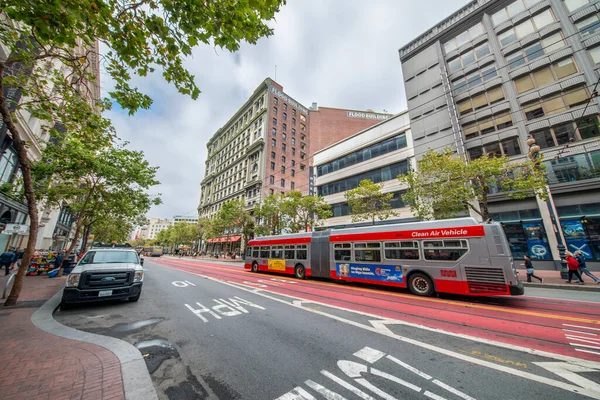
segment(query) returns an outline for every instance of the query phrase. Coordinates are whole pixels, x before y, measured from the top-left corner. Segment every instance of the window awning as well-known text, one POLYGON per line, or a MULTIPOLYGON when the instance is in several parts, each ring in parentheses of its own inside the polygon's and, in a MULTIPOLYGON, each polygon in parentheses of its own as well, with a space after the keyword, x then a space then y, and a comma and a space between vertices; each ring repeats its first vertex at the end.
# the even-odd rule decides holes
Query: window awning
POLYGON ((240 240, 241 238, 241 236, 232 236, 230 237, 226 237, 207 239, 208 244, 209 243, 213 243, 232 242, 236 242, 240 240))

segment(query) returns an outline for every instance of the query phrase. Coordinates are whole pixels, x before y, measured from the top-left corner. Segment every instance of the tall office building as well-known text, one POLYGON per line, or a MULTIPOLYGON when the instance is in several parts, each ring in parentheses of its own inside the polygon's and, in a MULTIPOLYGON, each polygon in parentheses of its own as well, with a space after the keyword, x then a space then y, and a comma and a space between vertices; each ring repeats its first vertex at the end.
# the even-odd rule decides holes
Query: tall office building
POLYGON ((309 194, 309 144, 308 109, 283 92, 283 87, 267 77, 257 88, 250 97, 226 123, 213 136, 207 143, 208 154, 205 166, 205 176, 201 183, 201 193, 198 211, 200 216, 213 216, 224 203, 236 199, 243 199, 249 209, 271 194, 284 193, 291 190, 299 190, 305 194, 309 194))
MULTIPOLYGON (((599 80, 600 48, 599 2, 591 0, 477 0, 470 3, 400 49, 399 54, 402 65, 416 157, 431 148, 437 151, 449 146, 459 155, 471 159, 487 155, 507 155, 517 160, 524 159, 528 154, 527 138, 534 137, 541 148, 556 208, 568 250, 581 249, 589 260, 600 261, 600 160, 599 99, 592 98, 592 91, 599 80)), ((540 260, 557 259, 555 224, 547 203, 535 198, 518 201, 509 200, 498 193, 491 196, 490 212, 493 218, 503 222, 515 257, 520 258, 527 253, 540 260)))

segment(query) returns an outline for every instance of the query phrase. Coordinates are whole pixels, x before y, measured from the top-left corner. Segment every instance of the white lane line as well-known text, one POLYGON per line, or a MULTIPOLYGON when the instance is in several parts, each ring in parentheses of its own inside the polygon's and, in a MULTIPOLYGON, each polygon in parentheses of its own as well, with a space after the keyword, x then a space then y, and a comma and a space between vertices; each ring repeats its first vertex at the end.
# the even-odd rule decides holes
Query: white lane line
POLYGON ((372 391, 372 392, 385 399, 386 400, 398 400, 398 399, 381 390, 363 378, 361 378, 354 380, 358 383, 372 391))
POLYGON ((574 349, 577 351, 589 353, 593 354, 597 354, 600 355, 600 352, 598 352, 582 349, 576 349, 578 348, 574 349))
POLYGON ((565 329, 561 329, 564 331, 569 332, 573 332, 579 334, 583 334, 595 336, 599 336, 597 334, 588 332, 584 332, 575 330, 565 329))
POLYGON ((387 379, 406 387, 413 390, 417 392, 421 392, 421 387, 418 386, 404 380, 393 375, 384 372, 374 368, 373 369, 372 367, 370 372, 374 375, 376 375, 387 379))
POLYGON ((574 328, 587 329, 596 331, 600 331, 600 328, 595 328, 582 326, 567 324, 563 324, 563 326, 576 327, 574 328))
POLYGON ((384 357, 386 354, 378 350, 370 348, 371 347, 364 347, 364 348, 354 353, 353 355, 357 357, 370 363, 373 363, 384 357))
MULTIPOLYGON (((512 375, 593 398, 600 399, 600 392, 584 389, 579 386, 567 384, 548 378, 476 358, 423 342, 389 332, 382 332, 375 328, 321 311, 291 304, 276 297, 270 296, 264 290, 259 293, 253 292, 253 288, 238 284, 233 284, 223 280, 190 272, 182 271, 191 274, 196 275, 242 290, 285 304, 360 328, 372 332, 377 333, 426 349, 476 365, 507 373, 512 375)), ((518 346, 486 339, 482 339, 468 335, 458 334, 407 322, 393 320, 398 323, 473 341, 549 358, 568 362, 575 365, 586 366, 593 368, 600 368, 600 363, 563 355, 518 346)), ((381 316, 362 312, 315 301, 297 298, 299 300, 303 300, 329 307, 373 318, 381 319, 381 316)))
POLYGON ((600 339, 595 339, 593 338, 576 336, 566 335, 566 338, 570 340, 581 341, 594 344, 599 344, 600 346, 600 339))
POLYGON ((359 389, 345 381, 333 374, 325 370, 320 371, 320 373, 325 376, 332 380, 361 398, 365 400, 376 400, 376 399, 359 389))
POLYGON ((316 400, 316 398, 302 388, 301 387, 297 387, 288 392, 281 396, 274 400, 316 400))
POLYGON ((320 394, 327 400, 347 400, 346 398, 341 395, 338 394, 311 380, 306 380, 305 384, 320 394))
POLYGON ((573 343, 568 343, 571 345, 576 346, 589 348, 596 349, 600 350, 600 347, 596 346, 585 345, 581 344, 573 343))
POLYGON ((431 376, 417 369, 390 355, 387 355, 386 359, 387 358, 401 366, 418 375, 422 377, 427 380, 431 380, 432 378, 431 376))
POLYGON ((436 379, 435 378, 432 382, 437 385, 454 394, 466 400, 475 400, 474 398, 442 382, 436 379))
POLYGON ((425 396, 430 398, 434 400, 448 400, 445 398, 428 391, 425 391, 424 394, 425 396))

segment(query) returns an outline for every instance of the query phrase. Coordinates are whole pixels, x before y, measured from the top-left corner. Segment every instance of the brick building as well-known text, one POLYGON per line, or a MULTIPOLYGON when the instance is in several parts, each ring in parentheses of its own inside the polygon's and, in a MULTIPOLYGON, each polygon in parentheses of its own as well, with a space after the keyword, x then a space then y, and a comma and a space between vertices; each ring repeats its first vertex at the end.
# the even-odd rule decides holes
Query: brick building
POLYGON ((309 126, 311 134, 310 147, 311 160, 314 153, 334 144, 391 117, 391 114, 380 113, 376 113, 371 110, 361 111, 327 107, 318 107, 317 103, 313 103, 310 109, 310 117, 309 126))

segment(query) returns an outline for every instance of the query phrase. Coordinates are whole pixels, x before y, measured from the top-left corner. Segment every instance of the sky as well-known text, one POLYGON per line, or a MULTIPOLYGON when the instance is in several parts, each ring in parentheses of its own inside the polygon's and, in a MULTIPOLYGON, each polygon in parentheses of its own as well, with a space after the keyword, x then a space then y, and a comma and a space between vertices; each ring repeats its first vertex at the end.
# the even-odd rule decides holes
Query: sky
MULTIPOLYGON (((136 81, 142 91, 151 96, 154 102, 151 108, 129 116, 116 109, 107 113, 121 138, 129 141, 132 149, 143 151, 147 160, 160 168, 156 176, 161 183, 150 190, 153 195, 161 194, 162 204, 154 207, 147 213, 148 217, 171 218, 175 215, 197 215, 201 181, 204 176, 207 141, 239 108, 265 78, 270 77, 282 85, 285 92, 307 107, 316 102, 321 106, 355 109, 371 109, 377 112, 397 113, 407 108, 398 49, 406 44, 469 2, 465 0, 288 0, 271 24, 275 33, 253 45, 244 43, 236 54, 209 46, 198 46, 184 66, 195 75, 196 84, 202 92, 197 100, 181 95, 158 74, 136 81)), ((102 74, 101 79, 104 91, 111 85, 102 74)))

